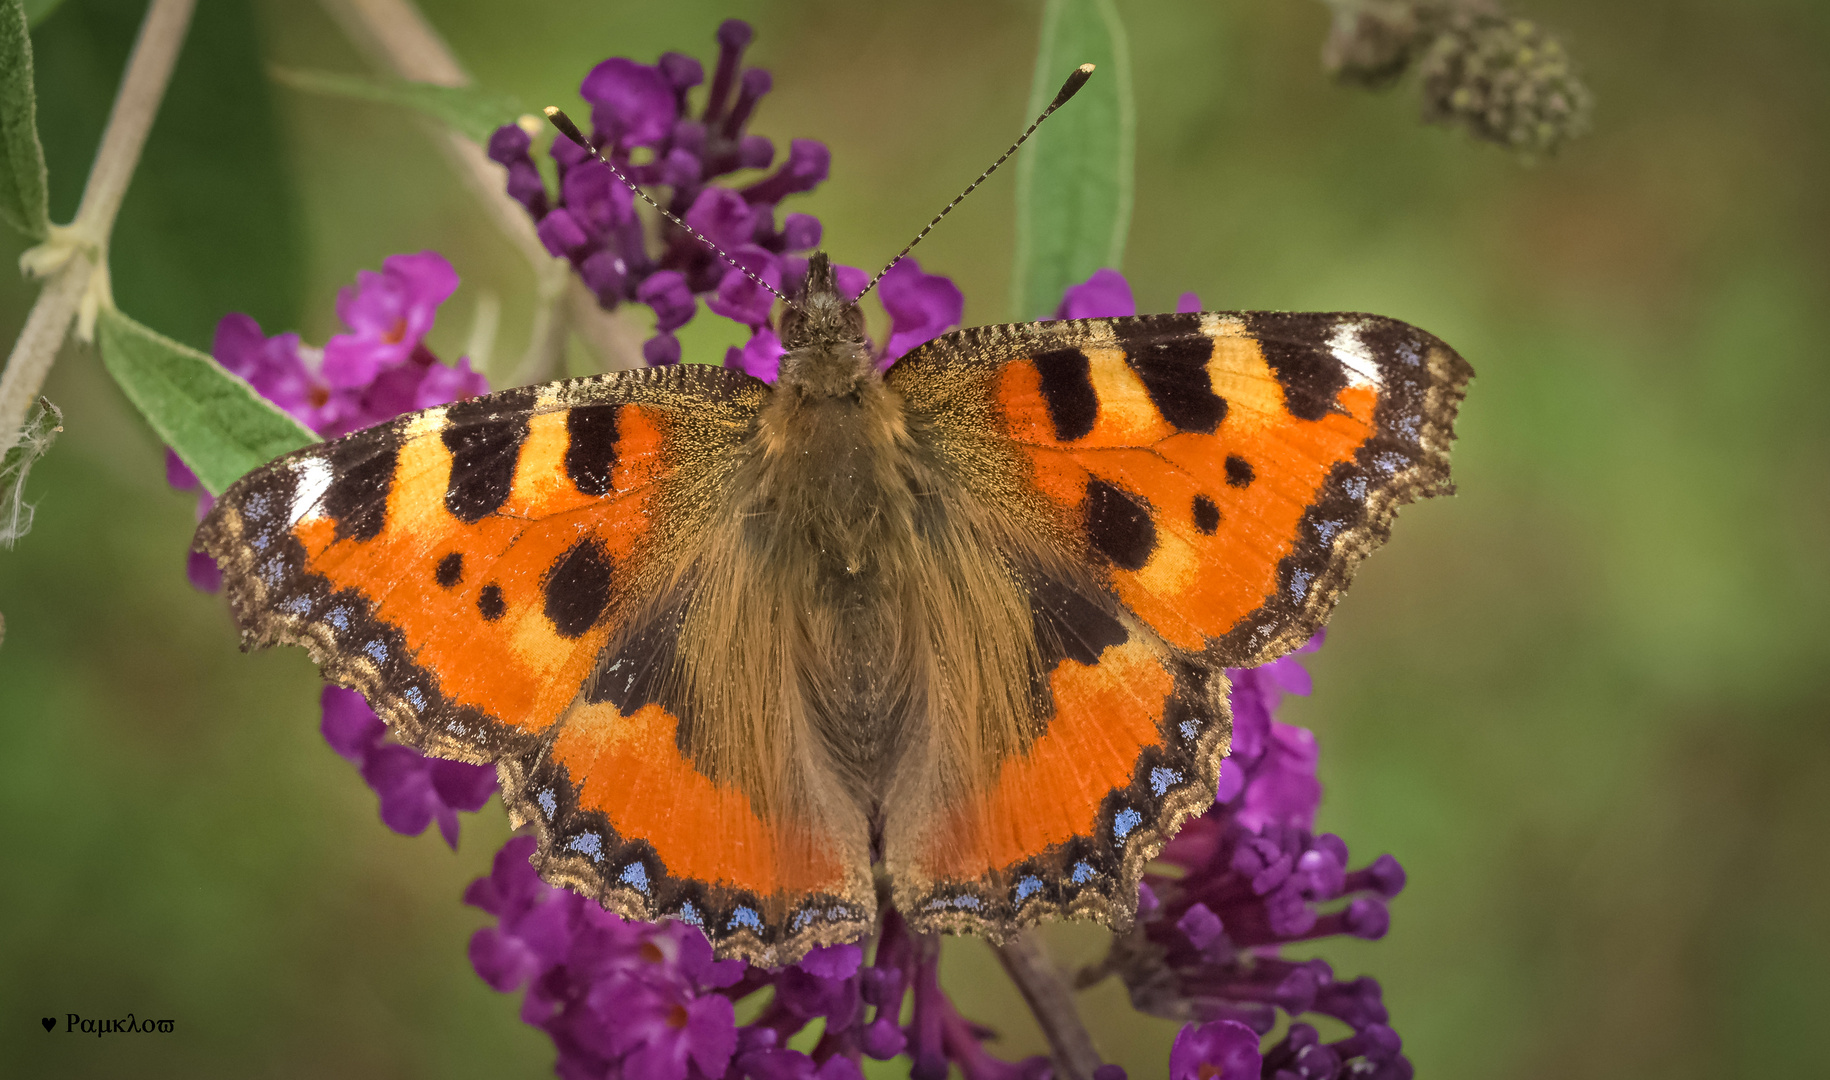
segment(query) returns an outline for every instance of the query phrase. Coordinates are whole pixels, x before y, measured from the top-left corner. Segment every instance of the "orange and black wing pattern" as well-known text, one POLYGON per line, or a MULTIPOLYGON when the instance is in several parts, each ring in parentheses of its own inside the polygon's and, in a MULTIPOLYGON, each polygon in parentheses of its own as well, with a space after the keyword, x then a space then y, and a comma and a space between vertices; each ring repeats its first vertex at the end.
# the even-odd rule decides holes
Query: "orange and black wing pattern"
POLYGON ((900 859, 916 914, 935 927, 993 932, 1063 911, 1128 922, 1141 869, 1187 816, 1210 805, 1231 730, 1223 668, 1259 665, 1302 645, 1325 620, 1360 560, 1386 539, 1400 504, 1450 490, 1448 460, 1454 420, 1472 370, 1448 345, 1408 324, 1363 314, 1196 313, 984 327, 949 334, 904 356, 886 378, 905 400, 916 434, 978 505, 1013 515, 1062 570, 1039 577, 1012 561, 1029 594, 1047 687, 1036 740, 1001 763, 981 796, 931 824, 923 844, 900 859))
POLYGON ((234 484, 200 527, 196 543, 222 563, 231 606, 247 646, 306 645, 329 679, 361 691, 402 741, 440 756, 499 766, 510 816, 539 826, 538 869, 631 918, 682 917, 759 954, 780 928, 762 916, 793 901, 824 913, 842 906, 830 898, 864 871, 840 866, 836 854, 759 818, 744 793, 711 781, 685 755, 668 702, 623 692, 660 681, 650 666, 671 658, 651 645, 668 627, 652 609, 717 513, 767 386, 735 371, 697 366, 635 371, 507 391, 414 414, 279 458, 234 484))

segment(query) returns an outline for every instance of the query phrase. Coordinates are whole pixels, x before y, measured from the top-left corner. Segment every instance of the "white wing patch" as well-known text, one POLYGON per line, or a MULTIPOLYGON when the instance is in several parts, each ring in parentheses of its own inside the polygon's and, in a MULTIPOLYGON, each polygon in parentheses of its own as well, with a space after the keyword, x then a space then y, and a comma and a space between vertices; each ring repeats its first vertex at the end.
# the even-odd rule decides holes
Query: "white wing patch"
POLYGON ((333 474, 329 463, 321 458, 309 457, 300 460, 294 465, 295 484, 289 514, 289 525, 295 526, 307 517, 317 516, 315 512, 332 482, 333 474))
POLYGON ((1328 343, 1334 357, 1341 362, 1346 371, 1350 386, 1381 388, 1383 382, 1374 352, 1360 338, 1362 323, 1350 322, 1338 325, 1328 343))

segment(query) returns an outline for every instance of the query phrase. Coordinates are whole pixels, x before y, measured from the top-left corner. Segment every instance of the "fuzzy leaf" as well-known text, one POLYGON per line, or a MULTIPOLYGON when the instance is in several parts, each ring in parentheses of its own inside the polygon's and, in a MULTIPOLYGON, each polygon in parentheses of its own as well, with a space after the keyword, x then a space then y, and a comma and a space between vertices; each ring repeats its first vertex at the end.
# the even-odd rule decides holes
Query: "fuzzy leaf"
POLYGON ((36 107, 32 51, 27 14, 20 0, 0 0, 0 221, 37 240, 48 236, 47 174, 42 147, 36 130, 36 107))
POLYGON ((63 0, 24 0, 24 7, 29 25, 35 27, 56 10, 61 4, 63 0))
POLYGON ((10 548, 30 530, 35 508, 24 501, 24 489, 27 477, 34 462, 45 454, 61 429, 62 412, 47 399, 40 396, 31 408, 21 429, 14 434, 4 453, 0 455, 0 547, 10 548))
POLYGON ((1066 287, 1084 280, 1100 267, 1120 268, 1132 208, 1135 117, 1127 43, 1114 0, 1048 0, 1044 12, 1040 47, 1032 85, 1029 116, 1041 113, 1076 66, 1091 61, 1098 68, 1088 83, 1041 128, 1018 155, 1016 240, 1012 290, 1013 318, 1025 320, 1052 315, 1066 287))
POLYGON ((451 127, 461 135, 485 146, 492 132, 500 126, 512 122, 526 111, 515 97, 472 87, 448 87, 429 83, 380 79, 343 73, 274 67, 270 70, 275 80, 286 86, 310 93, 383 103, 414 109, 451 127))
POLYGON ((105 308, 98 318, 98 341, 106 368, 162 441, 172 448, 211 494, 219 494, 243 474, 281 454, 317 442, 315 435, 209 356, 156 333, 115 309, 105 308))

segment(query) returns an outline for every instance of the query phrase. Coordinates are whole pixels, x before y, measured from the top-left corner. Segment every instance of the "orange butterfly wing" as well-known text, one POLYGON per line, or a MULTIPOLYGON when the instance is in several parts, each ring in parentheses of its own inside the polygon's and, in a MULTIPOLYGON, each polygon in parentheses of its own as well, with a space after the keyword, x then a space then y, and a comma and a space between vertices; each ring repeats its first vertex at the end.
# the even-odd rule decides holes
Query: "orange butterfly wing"
POLYGON ((869 871, 847 863, 838 847, 760 818, 743 792, 709 779, 682 748, 676 715, 662 702, 608 692, 603 664, 665 665, 642 619, 715 514, 766 387, 754 379, 717 368, 678 366, 516 389, 412 415, 282 457, 233 485, 199 529, 197 545, 223 564, 228 596, 247 645, 305 644, 330 679, 361 691, 402 741, 444 757, 499 764, 511 817, 540 827, 539 869, 632 918, 678 917, 701 924, 714 939, 757 957, 816 917, 829 938, 869 922, 856 897, 869 871))
POLYGON ((887 375, 927 441, 970 498, 1020 517, 1071 571, 1029 588, 1049 694, 1043 732, 1022 752, 1000 761, 981 795, 932 815, 917 843, 889 856, 899 902, 921 926, 993 934, 1063 911, 1128 924, 1142 868, 1186 817, 1210 805, 1231 729, 1222 667, 1258 665, 1299 646, 1322 624, 1361 558, 1385 540, 1398 505, 1448 490, 1448 452, 1455 415, 1472 370, 1446 344, 1404 323, 1358 314, 1204 313, 985 327, 956 332, 911 352, 887 375))

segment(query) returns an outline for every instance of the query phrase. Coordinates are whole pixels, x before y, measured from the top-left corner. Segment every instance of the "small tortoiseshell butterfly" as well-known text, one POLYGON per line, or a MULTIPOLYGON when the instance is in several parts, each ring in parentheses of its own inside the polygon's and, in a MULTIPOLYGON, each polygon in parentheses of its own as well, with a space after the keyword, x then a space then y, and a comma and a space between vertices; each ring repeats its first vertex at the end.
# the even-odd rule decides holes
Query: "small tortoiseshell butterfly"
POLYGON ((331 680, 361 691, 402 741, 442 757, 497 765, 511 818, 537 827, 539 873, 634 919, 680 918, 702 927, 719 954, 774 965, 869 932, 885 894, 916 930, 1006 935, 1048 916, 1075 915, 1128 927, 1142 870, 1187 817, 1211 805, 1232 729, 1224 668, 1260 665, 1308 641, 1404 502, 1448 490, 1448 452, 1470 367, 1440 340, 1398 321, 1362 314, 1198 313, 983 326, 939 336, 879 373, 857 305, 839 292, 827 257, 814 255, 800 299, 780 319, 785 355, 774 385, 730 369, 693 365, 627 371, 502 392, 425 411, 284 456, 233 484, 200 527, 196 545, 217 559, 246 645, 304 644, 331 680))

